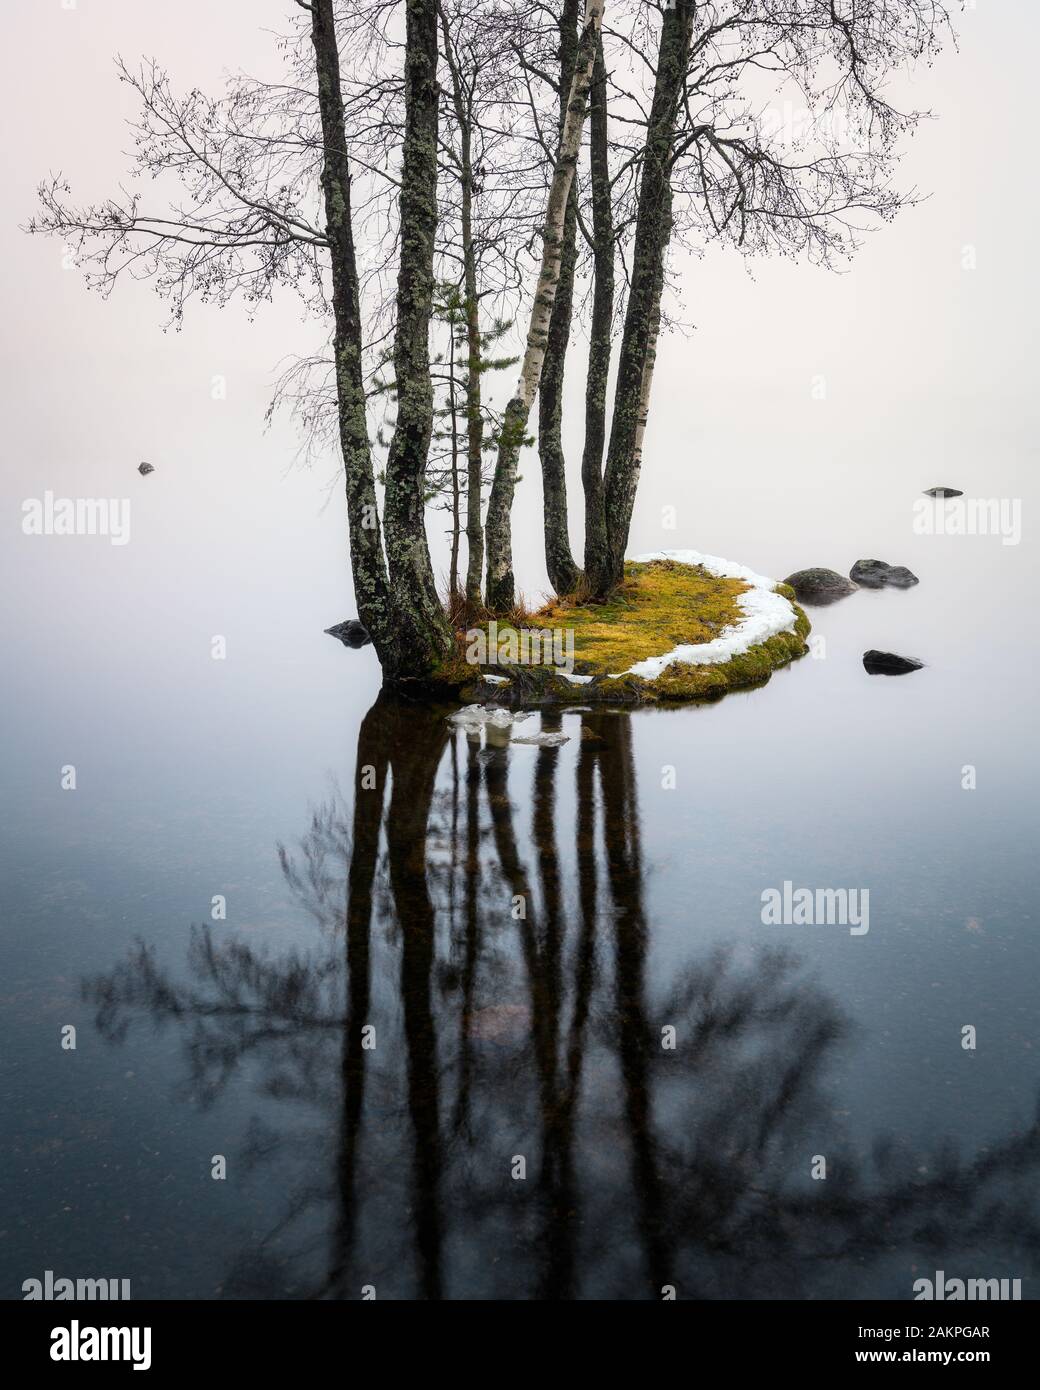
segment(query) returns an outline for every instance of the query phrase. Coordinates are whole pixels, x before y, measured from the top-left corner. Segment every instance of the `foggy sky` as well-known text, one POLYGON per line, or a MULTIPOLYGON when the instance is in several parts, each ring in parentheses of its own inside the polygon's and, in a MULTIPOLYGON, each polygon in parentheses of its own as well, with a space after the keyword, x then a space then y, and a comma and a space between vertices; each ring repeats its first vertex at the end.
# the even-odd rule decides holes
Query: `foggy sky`
MULTIPOLYGON (((292 469, 294 438, 287 423, 262 432, 277 361, 312 338, 290 294, 249 322, 241 309, 190 305, 184 331, 162 333, 166 309, 148 283, 121 285, 108 303, 89 293, 55 241, 27 238, 17 227, 35 212, 35 184, 51 170, 65 173, 78 200, 104 195, 126 175, 132 94, 115 80, 111 57, 157 56, 178 85, 217 90, 224 69, 276 74, 274 38, 293 8, 276 0, 167 4, 151 0, 82 0, 69 11, 57 0, 41 0, 6 15, 5 95, 8 114, 3 224, 5 436, 3 491, 5 588, 17 583, 23 606, 79 605, 80 627, 131 614, 130 595, 145 593, 169 622, 213 624, 260 599, 287 620, 302 601, 332 622, 353 614, 337 458, 306 473, 292 469), (74 495, 135 497, 134 543, 119 551, 92 540, 41 543, 20 534, 21 502, 48 489, 74 495), (218 373, 228 378, 228 399, 212 401, 209 380, 218 373), (134 471, 143 458, 158 471, 143 483, 134 471), (88 544, 91 578, 81 586, 88 544)), ((725 555, 777 576, 811 562, 843 567, 903 534, 880 499, 896 483, 910 494, 937 482, 992 496, 991 464, 1028 498, 1036 452, 1036 277, 1031 267, 1037 202, 1031 146, 1040 16, 1027 0, 987 0, 959 18, 960 53, 951 49, 912 85, 913 103, 938 113, 910 142, 899 180, 932 196, 873 234, 849 271, 839 276, 801 264, 753 261, 716 249, 684 266, 684 304, 695 330, 662 341, 629 552, 681 545, 725 555), (664 505, 677 508, 676 531, 660 529, 664 505), (827 400, 812 400, 812 380, 826 376, 827 400), (975 247, 977 270, 962 269, 964 246, 975 247)), ((518 582, 530 597, 544 588, 538 462, 528 450, 514 514, 518 582)), ((580 371, 577 356, 568 380, 572 534, 580 555, 580 371)), ((428 523, 438 569, 447 562, 440 513, 428 523)))

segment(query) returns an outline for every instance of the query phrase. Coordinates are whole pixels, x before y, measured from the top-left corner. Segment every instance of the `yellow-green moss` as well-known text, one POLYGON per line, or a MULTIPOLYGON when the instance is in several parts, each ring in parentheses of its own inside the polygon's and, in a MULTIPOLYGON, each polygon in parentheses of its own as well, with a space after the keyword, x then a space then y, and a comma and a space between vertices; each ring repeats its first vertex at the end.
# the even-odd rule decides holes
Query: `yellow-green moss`
MULTIPOLYGON (((626 563, 624 584, 608 604, 583 604, 574 599, 554 599, 535 613, 514 619, 518 628, 574 631, 574 672, 596 678, 591 684, 574 685, 562 678, 555 666, 502 666, 486 668, 509 677, 509 685, 489 685, 466 659, 464 644, 437 672, 438 681, 458 687, 462 699, 489 699, 508 704, 653 703, 715 698, 730 690, 764 683, 775 669, 804 654, 810 625, 805 613, 795 603, 796 623, 794 631, 777 635, 722 664, 704 665, 674 662, 652 681, 628 675, 615 679, 604 679, 648 658, 664 654, 679 645, 711 642, 744 618, 737 600, 749 587, 740 580, 714 577, 702 568, 671 561, 656 561, 644 564, 626 563)), ((511 625, 499 619, 497 627, 500 642, 508 637, 511 625)), ((777 591, 793 601, 795 595, 786 585, 777 585, 777 591)))
POLYGON ((582 606, 568 599, 555 599, 530 616, 529 627, 574 630, 576 669, 585 674, 621 673, 639 662, 669 650, 682 643, 696 644, 711 641, 744 616, 736 600, 749 586, 738 580, 717 578, 700 568, 669 561, 657 561, 645 564, 627 563, 623 585, 607 604, 582 606))
POLYGON ((698 666, 679 662, 671 663, 651 684, 655 688, 658 700, 667 701, 711 698, 735 689, 746 688, 766 682, 774 670, 805 654, 810 623, 804 612, 796 606, 796 625, 794 631, 777 634, 724 663, 698 666))

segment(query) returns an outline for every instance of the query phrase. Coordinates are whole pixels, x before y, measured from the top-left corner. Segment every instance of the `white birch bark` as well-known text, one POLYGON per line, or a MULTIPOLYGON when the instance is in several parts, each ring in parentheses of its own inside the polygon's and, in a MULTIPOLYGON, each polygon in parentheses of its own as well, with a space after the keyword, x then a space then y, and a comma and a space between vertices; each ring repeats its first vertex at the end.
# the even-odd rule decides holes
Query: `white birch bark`
POLYGON ((575 67, 559 150, 550 189, 543 233, 542 263, 532 308, 526 348, 516 394, 529 413, 537 392, 545 353, 547 336, 561 271, 563 232, 567 206, 578 160, 596 51, 596 40, 602 23, 604 0, 586 0, 582 38, 575 67))
POLYGON ((633 447, 633 472, 637 481, 641 465, 644 435, 649 413, 650 398, 661 319, 661 306, 658 300, 649 337, 643 369, 636 426, 633 447))
POLYGON ((526 344, 516 393, 506 409, 489 503, 486 527, 487 555, 487 604, 496 611, 508 610, 514 599, 510 523, 518 455, 539 384, 546 348, 547 336, 561 271, 564 220, 578 159, 591 86, 596 49, 604 10, 604 0, 586 0, 580 41, 559 148, 549 191, 543 234, 542 259, 532 307, 526 344))

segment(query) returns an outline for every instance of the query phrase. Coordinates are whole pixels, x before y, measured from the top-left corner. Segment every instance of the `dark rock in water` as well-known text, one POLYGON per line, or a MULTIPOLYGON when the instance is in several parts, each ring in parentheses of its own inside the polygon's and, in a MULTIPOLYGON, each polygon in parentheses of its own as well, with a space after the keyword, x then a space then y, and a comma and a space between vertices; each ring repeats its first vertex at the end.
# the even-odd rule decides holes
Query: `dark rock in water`
POLYGON ((925 495, 938 498, 949 497, 958 497, 964 495, 962 491, 954 488, 939 486, 925 490, 925 495))
POLYGON ((859 585, 870 588, 880 588, 888 586, 900 588, 907 588, 919 583, 918 578, 906 566, 892 566, 878 559, 858 560, 850 571, 850 578, 859 585))
POLYGON ((895 675, 908 673, 922 668, 924 663, 918 660, 876 650, 869 650, 863 654, 863 665, 868 674, 876 674, 895 675))
POLYGON ((790 574, 783 582, 791 587, 800 601, 818 604, 827 604, 854 592, 856 587, 846 576, 825 568, 810 568, 790 574))
POLYGON ((138 471, 143 477, 155 471, 154 466, 147 462, 141 462, 138 468, 138 471))
POLYGON ((371 639, 367 631, 357 619, 350 619, 323 630, 328 634, 337 638, 345 645, 353 649, 359 648, 369 643, 371 639))

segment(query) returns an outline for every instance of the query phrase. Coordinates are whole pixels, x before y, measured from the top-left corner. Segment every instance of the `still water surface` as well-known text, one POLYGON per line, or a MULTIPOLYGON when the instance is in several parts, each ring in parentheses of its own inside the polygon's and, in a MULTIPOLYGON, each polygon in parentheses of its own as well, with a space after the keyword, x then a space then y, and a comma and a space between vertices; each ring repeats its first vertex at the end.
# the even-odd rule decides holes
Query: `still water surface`
POLYGON ((1035 600, 1020 558, 993 538, 917 538, 882 556, 923 576, 916 590, 861 594, 811 614, 827 653, 779 673, 765 688, 694 709, 536 716, 523 729, 562 727, 571 739, 559 749, 481 744, 432 711, 380 698, 372 652, 349 653, 320 632, 344 613, 292 613, 277 630, 241 637, 221 664, 192 636, 143 625, 70 671, 30 623, 9 637, 3 867, 3 1297, 43 1274, 129 1278, 135 1298, 356 1298, 370 1285, 380 1298, 651 1298, 671 1284, 682 1298, 909 1298, 918 1277, 1022 1278, 1025 1299, 1040 1290, 1040 1037, 1037 1026, 1035 657, 1020 633, 1035 600), (797 886, 869 889, 869 931, 761 923, 761 893, 788 880, 797 886), (901 679, 866 675, 860 656, 870 646, 924 658, 926 669, 901 679), (60 790, 58 768, 76 763, 77 791, 60 790), (76 1051, 59 1047, 64 1024, 77 1027, 76 1051), (211 919, 213 895, 227 898, 226 920, 211 919), (815 1155, 826 1157, 826 1180, 810 1178, 815 1155), (226 1158, 226 1179, 210 1177, 214 1155, 226 1158), (977 790, 962 789, 967 764, 977 768, 977 790))

